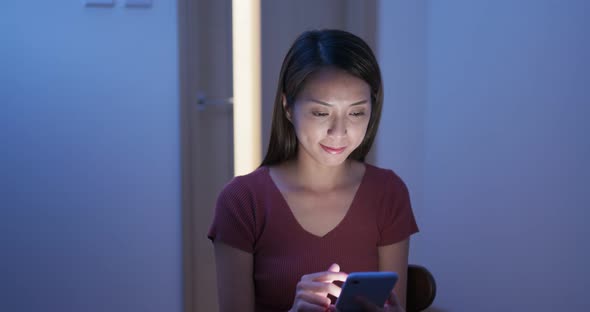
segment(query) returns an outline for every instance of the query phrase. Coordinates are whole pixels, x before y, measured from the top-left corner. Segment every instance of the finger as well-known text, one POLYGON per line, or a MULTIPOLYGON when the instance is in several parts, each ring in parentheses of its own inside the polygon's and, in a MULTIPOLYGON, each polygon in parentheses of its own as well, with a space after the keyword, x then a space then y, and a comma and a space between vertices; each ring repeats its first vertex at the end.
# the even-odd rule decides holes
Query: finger
POLYGON ((341 287, 338 286, 332 283, 330 283, 326 286, 328 286, 328 290, 327 293, 337 298, 340 296, 342 290, 341 287))
POLYGON ((330 282, 330 283, 334 281, 345 281, 348 275, 349 274, 347 274, 343 272, 336 272, 324 271, 326 272, 321 272, 304 275, 301 279, 302 281, 306 280, 309 281, 330 282))
POLYGON ((296 300, 300 300, 304 302, 311 303, 309 304, 320 306, 326 309, 330 306, 331 300, 325 296, 320 295, 315 293, 303 291, 296 293, 296 300))
POLYGON ((388 299, 387 302, 390 306, 399 306, 400 304, 398 300, 397 296, 393 290, 392 290, 388 299))
POLYGON ((341 288, 333 283, 320 282, 306 281, 302 281, 297 284, 297 292, 312 292, 320 294, 326 296, 328 293, 336 297, 339 297, 341 292, 341 288))
POLYGON ((321 312, 325 312, 327 308, 323 306, 316 305, 308 302, 303 301, 303 302, 298 303, 296 310, 296 311, 300 311, 321 312))
POLYGON ((336 263, 332 264, 329 268, 328 271, 333 272, 340 272, 340 266, 336 263))

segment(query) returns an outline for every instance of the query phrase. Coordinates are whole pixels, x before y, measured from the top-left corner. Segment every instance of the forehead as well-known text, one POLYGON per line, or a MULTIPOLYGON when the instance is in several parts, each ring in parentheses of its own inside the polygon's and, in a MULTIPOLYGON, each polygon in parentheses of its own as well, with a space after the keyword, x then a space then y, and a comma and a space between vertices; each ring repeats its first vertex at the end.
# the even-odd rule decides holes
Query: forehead
POLYGON ((331 67, 326 67, 317 71, 308 77, 303 88, 298 96, 298 99, 310 99, 320 100, 331 103, 346 102, 353 102, 361 100, 370 100, 370 86, 363 80, 350 74, 343 70, 331 67))

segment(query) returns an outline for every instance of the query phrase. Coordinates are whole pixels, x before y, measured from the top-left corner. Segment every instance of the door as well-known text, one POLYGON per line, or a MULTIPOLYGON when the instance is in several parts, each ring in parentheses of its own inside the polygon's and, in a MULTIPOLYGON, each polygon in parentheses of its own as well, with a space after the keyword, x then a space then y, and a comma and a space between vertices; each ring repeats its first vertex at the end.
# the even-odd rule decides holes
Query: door
POLYGON ((233 148, 232 107, 228 100, 232 95, 231 0, 179 0, 179 27, 181 83, 181 105, 182 173, 183 225, 184 297, 185 311, 217 311, 216 283, 215 268, 212 243, 206 237, 213 215, 217 194, 233 176, 233 148))

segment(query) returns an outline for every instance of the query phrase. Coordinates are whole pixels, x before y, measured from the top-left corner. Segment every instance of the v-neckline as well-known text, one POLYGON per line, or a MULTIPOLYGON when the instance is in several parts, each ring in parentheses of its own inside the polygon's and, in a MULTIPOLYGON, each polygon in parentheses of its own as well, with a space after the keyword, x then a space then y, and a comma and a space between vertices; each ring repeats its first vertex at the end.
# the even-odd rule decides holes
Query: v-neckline
POLYGON ((349 219, 357 205, 356 203, 360 194, 366 183, 368 172, 370 169, 370 165, 365 164, 365 170, 361 179, 361 181, 356 189, 354 196, 343 218, 331 229, 322 236, 317 235, 305 229, 297 219, 294 214, 285 197, 278 187, 270 174, 270 167, 265 167, 267 177, 275 193, 280 199, 281 204, 286 212, 286 214, 292 223, 302 232, 311 237, 315 239, 325 239, 330 236, 340 228, 349 219))

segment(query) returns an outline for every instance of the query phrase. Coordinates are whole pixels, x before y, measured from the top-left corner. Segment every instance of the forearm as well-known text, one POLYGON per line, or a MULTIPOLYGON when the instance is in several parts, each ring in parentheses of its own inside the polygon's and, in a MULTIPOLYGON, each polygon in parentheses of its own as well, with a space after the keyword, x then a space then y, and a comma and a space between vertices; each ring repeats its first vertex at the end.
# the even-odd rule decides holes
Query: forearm
POLYGON ((241 250, 219 243, 214 243, 217 278, 218 300, 220 312, 254 312, 255 308, 255 301, 254 284, 252 276, 253 266, 253 262, 252 255, 241 250))

